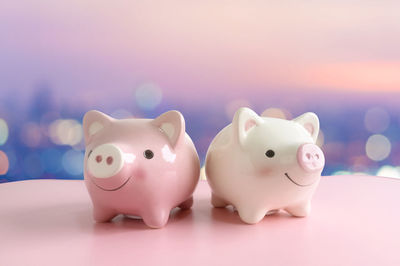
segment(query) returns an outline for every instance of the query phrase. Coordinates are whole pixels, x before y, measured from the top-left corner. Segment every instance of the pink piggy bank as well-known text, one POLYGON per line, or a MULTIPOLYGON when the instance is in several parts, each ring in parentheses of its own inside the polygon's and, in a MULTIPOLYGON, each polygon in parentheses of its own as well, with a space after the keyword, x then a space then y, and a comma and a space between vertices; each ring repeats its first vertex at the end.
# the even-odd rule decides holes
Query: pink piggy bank
POLYGON ((84 164, 84 171, 85 183, 93 203, 93 217, 98 222, 105 222, 120 214, 140 216, 146 225, 153 228, 161 228, 167 223, 171 209, 178 207, 182 209, 190 209, 193 203, 192 195, 198 182, 200 169, 199 158, 192 140, 185 132, 185 122, 183 116, 177 111, 169 111, 154 119, 127 119, 117 120, 97 111, 90 111, 84 115, 83 124, 86 149, 84 164))
POLYGON ((216 207, 224 207, 231 204, 236 208, 241 219, 245 222, 251 224, 259 222, 269 212, 274 212, 282 209, 294 216, 307 216, 310 211, 310 202, 314 192, 318 185, 325 161, 324 156, 319 147, 315 145, 319 131, 319 119, 314 113, 306 113, 291 121, 275 118, 261 117, 249 108, 241 108, 236 112, 232 123, 226 127, 214 138, 207 152, 205 168, 207 179, 212 189, 212 204, 216 207))

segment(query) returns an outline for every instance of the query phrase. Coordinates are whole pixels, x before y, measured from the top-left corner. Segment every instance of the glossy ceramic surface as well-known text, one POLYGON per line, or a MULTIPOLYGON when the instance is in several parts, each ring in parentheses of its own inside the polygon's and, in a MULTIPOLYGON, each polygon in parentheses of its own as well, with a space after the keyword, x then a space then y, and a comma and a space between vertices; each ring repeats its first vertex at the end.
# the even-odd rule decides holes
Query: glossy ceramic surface
POLYGON ((237 209, 240 216, 243 221, 250 224, 258 223, 268 213, 282 209, 294 216, 304 217, 309 214, 311 208, 310 201, 318 185, 325 161, 323 151, 315 144, 319 131, 319 119, 314 113, 306 113, 291 121, 275 118, 261 117, 249 108, 241 108, 235 114, 233 121, 214 138, 207 152, 205 168, 207 179, 212 189, 212 204, 216 207, 224 207, 231 204, 237 209))
POLYGON ((171 209, 178 206, 184 209, 190 208, 193 202, 192 195, 199 179, 200 163, 195 147, 189 136, 185 132, 185 122, 183 117, 178 111, 169 111, 154 119, 129 119, 117 120, 97 111, 90 111, 84 117, 83 124, 86 147, 84 170, 85 182, 93 203, 93 211, 94 219, 99 222, 109 221, 119 214, 134 215, 142 217, 144 222, 150 227, 157 228, 163 227, 167 222, 171 209))

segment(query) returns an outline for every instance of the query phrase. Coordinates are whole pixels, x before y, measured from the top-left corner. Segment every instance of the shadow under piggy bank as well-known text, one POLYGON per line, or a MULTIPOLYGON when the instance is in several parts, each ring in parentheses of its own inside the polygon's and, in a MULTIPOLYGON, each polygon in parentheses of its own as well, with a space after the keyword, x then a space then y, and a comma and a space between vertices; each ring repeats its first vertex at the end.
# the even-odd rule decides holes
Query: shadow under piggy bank
MULTIPOLYGON (((111 234, 125 232, 128 230, 159 230, 165 228, 157 228, 159 229, 152 228, 146 225, 141 217, 137 216, 125 215, 118 215, 111 220, 113 221, 101 223, 94 222, 94 233, 99 234, 111 234)), ((183 223, 189 223, 193 222, 193 218, 192 209, 182 210, 178 208, 174 208, 170 213, 168 221, 165 227, 174 226, 183 223)))
MULTIPOLYGON (((241 220, 237 210, 232 206, 228 206, 224 208, 218 208, 212 207, 211 214, 212 218, 216 220, 216 221, 234 224, 250 225, 241 220)), ((284 211, 280 211, 276 210, 278 211, 272 211, 266 214, 264 218, 258 223, 266 223, 279 221, 281 220, 285 220, 289 218, 299 218, 297 217, 291 216, 291 215, 284 211)))

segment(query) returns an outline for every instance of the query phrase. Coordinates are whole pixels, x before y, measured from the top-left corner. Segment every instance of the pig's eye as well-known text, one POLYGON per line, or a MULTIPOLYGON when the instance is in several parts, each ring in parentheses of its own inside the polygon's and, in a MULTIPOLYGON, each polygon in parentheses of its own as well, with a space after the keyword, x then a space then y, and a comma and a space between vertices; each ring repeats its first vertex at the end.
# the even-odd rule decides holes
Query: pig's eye
POLYGON ((146 159, 152 159, 154 156, 154 154, 151 150, 147 149, 149 150, 145 150, 143 154, 146 159))
POLYGON ((275 152, 272 150, 267 150, 265 154, 268 158, 273 158, 275 156, 275 152))

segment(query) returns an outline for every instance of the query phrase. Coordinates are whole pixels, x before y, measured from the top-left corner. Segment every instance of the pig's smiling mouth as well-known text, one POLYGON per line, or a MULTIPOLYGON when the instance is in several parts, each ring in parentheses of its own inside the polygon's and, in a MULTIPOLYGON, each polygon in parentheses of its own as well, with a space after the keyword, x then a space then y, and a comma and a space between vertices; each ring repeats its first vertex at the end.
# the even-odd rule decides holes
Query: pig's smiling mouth
POLYGON ((110 189, 106 189, 102 187, 95 183, 93 179, 91 179, 91 180, 95 186, 104 191, 116 191, 120 189, 126 185, 128 183, 132 176, 130 176, 124 183, 116 188, 110 189))
POLYGON ((306 187, 311 185, 315 183, 313 182, 309 184, 303 185, 296 182, 288 175, 288 173, 283 174, 293 183, 298 186, 302 187, 306 187))

